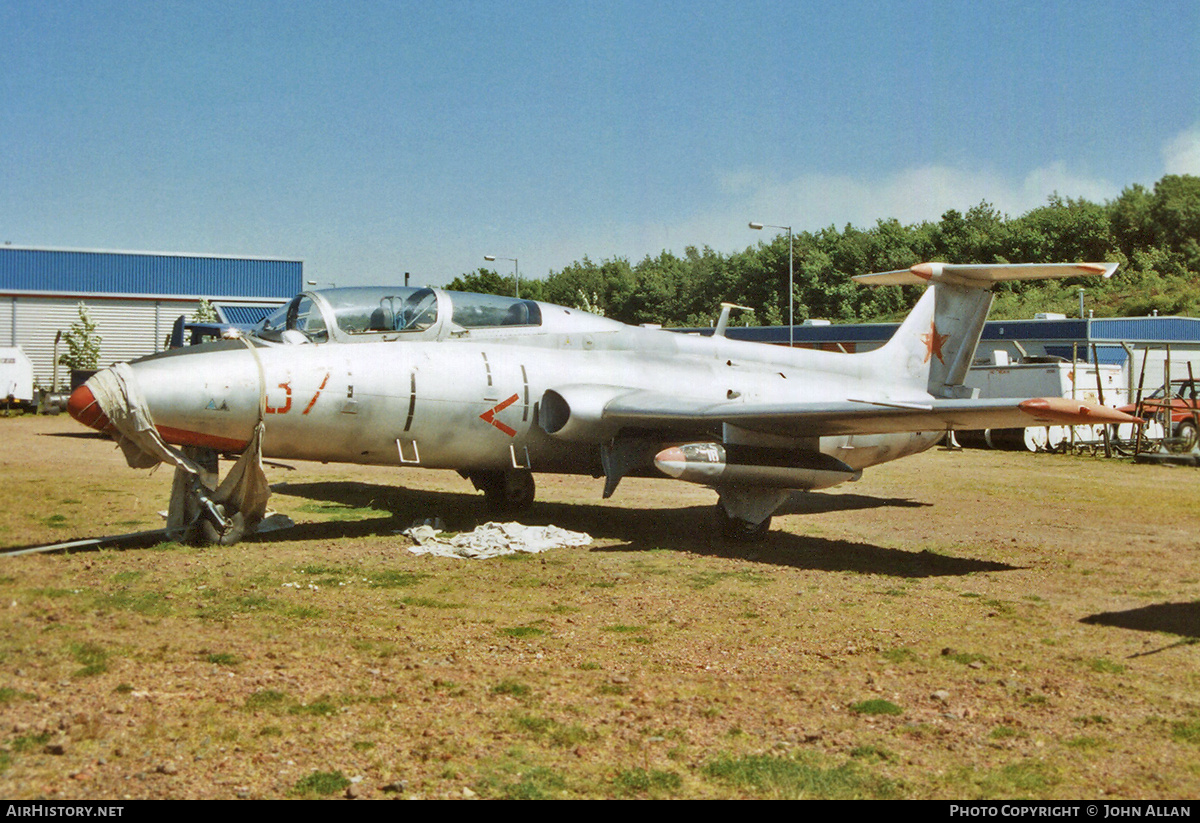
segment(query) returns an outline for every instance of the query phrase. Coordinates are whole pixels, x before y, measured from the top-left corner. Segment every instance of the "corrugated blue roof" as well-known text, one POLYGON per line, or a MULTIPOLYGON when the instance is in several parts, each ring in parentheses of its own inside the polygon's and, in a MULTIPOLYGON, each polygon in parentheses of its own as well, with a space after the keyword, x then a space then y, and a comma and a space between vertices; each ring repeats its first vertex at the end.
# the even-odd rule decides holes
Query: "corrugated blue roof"
POLYGON ((1086 338, 1087 330, 1087 321, 1082 319, 1065 319, 1043 320, 1026 319, 1022 320, 997 320, 986 322, 981 340, 993 341, 1008 340, 1082 340, 1086 338))
MULTIPOLYGON (((1065 360, 1070 360, 1074 357, 1083 362, 1093 362, 1092 347, 1082 343, 1077 347, 1070 345, 1045 345, 1045 354, 1061 357, 1065 360)), ((1098 362, 1103 365, 1123 365, 1128 359, 1128 352, 1120 346, 1100 345, 1095 348, 1098 362)))
POLYGON ((1155 317, 1136 318, 1109 318, 1095 319, 1091 321, 1091 332, 1093 339, 1105 340, 1166 342, 1200 342, 1200 319, 1184 317, 1155 317))
POLYGON ((0 247, 0 290, 63 293, 140 294, 271 297, 289 297, 302 290, 303 274, 301 261, 182 255, 155 253, 30 249, 0 247))

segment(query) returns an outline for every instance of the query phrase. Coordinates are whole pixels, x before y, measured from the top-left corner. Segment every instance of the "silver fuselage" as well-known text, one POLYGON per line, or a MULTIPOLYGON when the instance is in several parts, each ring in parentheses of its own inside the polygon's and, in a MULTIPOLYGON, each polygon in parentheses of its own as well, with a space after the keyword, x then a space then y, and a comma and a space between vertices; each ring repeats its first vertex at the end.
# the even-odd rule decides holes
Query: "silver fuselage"
MULTIPOLYGON (((614 437, 638 434, 596 427, 572 438, 552 436, 539 425, 540 405, 546 391, 572 385, 666 392, 701 406, 730 400, 810 403, 858 396, 913 401, 911 389, 892 385, 869 356, 794 349, 631 326, 562 307, 542 303, 539 327, 460 329, 443 319, 415 334, 363 335, 314 343, 265 345, 231 341, 156 355, 130 364, 155 423, 167 442, 236 451, 248 440, 261 414, 265 424, 264 455, 276 458, 473 470, 528 468, 535 472, 601 474, 600 446, 614 437)), ((941 436, 937 431, 808 438, 733 433, 745 442, 825 452, 857 470, 927 449, 941 436)), ((660 443, 729 438, 731 433, 700 422, 650 434, 660 443)), ((439 292, 444 305, 454 298, 439 292)))

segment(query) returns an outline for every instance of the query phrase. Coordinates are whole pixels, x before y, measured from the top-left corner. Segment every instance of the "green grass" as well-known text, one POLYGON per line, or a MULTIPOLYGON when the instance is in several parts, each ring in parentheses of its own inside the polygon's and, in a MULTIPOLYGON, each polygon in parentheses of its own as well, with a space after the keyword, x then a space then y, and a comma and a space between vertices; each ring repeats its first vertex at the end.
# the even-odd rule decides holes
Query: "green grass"
POLYGON ((297 506, 297 511, 309 514, 318 514, 326 521, 356 521, 384 517, 391 518, 393 513, 369 506, 361 507, 352 507, 341 503, 327 502, 316 503, 312 502, 297 506))
POLYGON ((634 625, 615 624, 601 627, 601 631, 609 632, 626 635, 631 634, 636 635, 628 638, 629 642, 644 644, 650 644, 654 642, 650 637, 643 634, 646 630, 646 626, 634 625))
POLYGON ((1097 658, 1088 662, 1088 667, 1094 672, 1110 674, 1124 674, 1127 668, 1123 665, 1103 658, 1097 658))
POLYGON ((248 711, 267 711, 273 713, 280 713, 286 710, 291 700, 286 693, 268 689, 254 692, 247 697, 243 705, 244 709, 248 711))
POLYGON ((353 577, 362 575, 352 570, 348 570, 337 567, 310 563, 299 567, 297 571, 302 574, 316 578, 312 583, 319 587, 335 587, 343 584, 353 577))
POLYGON ((918 662, 920 659, 917 654, 910 649, 906 648, 895 648, 881 651, 880 656, 892 663, 918 662))
POLYGON ((394 570, 376 572, 368 575, 369 585, 374 588, 406 588, 416 586, 430 575, 423 573, 417 573, 394 570))
POLYGON ((296 782, 288 793, 294 796, 328 796, 343 791, 351 785, 351 781, 345 777, 341 770, 331 772, 315 772, 296 782))
POLYGON ((676 772, 636 768, 619 772, 613 780, 613 786, 618 794, 629 797, 643 795, 654 797, 674 794, 682 788, 682 779, 676 772))
POLYGON ((68 597, 79 594, 81 590, 50 587, 44 588, 35 588, 29 590, 29 594, 34 597, 42 597, 54 599, 55 598, 68 597))
POLYGON ((858 764, 851 762, 832 767, 825 767, 818 758, 810 756, 794 758, 763 755, 749 755, 737 758, 723 757, 704 766, 702 770, 704 775, 736 788, 752 797, 775 799, 885 799, 897 796, 897 789, 891 781, 874 775, 858 764))
POLYGON ((542 629, 532 626, 515 626, 498 630, 499 634, 509 637, 518 638, 528 638, 546 635, 546 631, 542 629))
POLYGON ((296 571, 306 575, 315 576, 320 575, 333 577, 341 579, 351 576, 354 572, 335 566, 330 566, 312 563, 308 563, 296 568, 296 571))
POLYGON ((491 694, 504 695, 508 695, 516 697, 526 697, 532 692, 529 686, 518 681, 509 679, 505 679, 493 686, 491 690, 491 694))
POLYGON ((70 648, 71 655, 76 662, 80 663, 82 667, 73 673, 73 677, 79 678, 94 676, 107 672, 110 653, 98 644, 90 642, 72 644, 70 648))
POLYGON ((850 710, 856 714, 871 715, 899 715, 903 713, 903 709, 899 706, 887 700, 881 699, 873 699, 860 702, 851 705, 850 710))
POLYGON ((330 695, 323 695, 310 703, 293 705, 288 707, 287 712, 292 715, 299 715, 329 717, 339 713, 341 706, 330 695))
POLYGON ((978 784, 985 798, 1040 797, 1050 792, 1061 780, 1056 769, 1052 764, 1035 760, 1026 760, 1008 764, 1000 768, 989 771, 978 779, 978 784))
POLYGON ((22 735, 15 738, 9 742, 8 746, 13 753, 26 753, 34 751, 46 745, 51 739, 51 732, 39 732, 22 735))
POLYGON ((530 734, 538 739, 547 741, 556 746, 563 748, 569 748, 595 739, 596 735, 579 724, 564 724, 552 718, 532 715, 518 715, 514 717, 514 722, 520 730, 530 734))
POLYGON ((163 541, 152 546, 146 551, 162 552, 177 551, 181 550, 190 551, 194 551, 194 549, 181 543, 173 541, 163 541))
POLYGON ((986 655, 974 653, 948 651, 944 651, 942 655, 945 659, 965 665, 969 665, 976 662, 985 664, 990 663, 990 659, 986 655))
POLYGON ((989 738, 996 740, 1000 740, 1016 738, 1028 738, 1028 733, 1005 725, 1001 725, 993 729, 989 734, 989 738))
POLYGON ((204 588, 200 593, 200 602, 195 605, 194 615, 202 620, 226 622, 238 615, 249 613, 269 613, 286 612, 294 607, 289 606, 286 600, 273 598, 258 593, 240 594, 229 594, 226 590, 215 588, 204 588))
POLYGON ((851 757, 858 760, 863 760, 870 763, 893 760, 895 756, 892 752, 884 748, 872 745, 861 745, 853 748, 850 753, 851 757))
POLYGON ((36 699, 35 695, 8 687, 0 687, 0 705, 18 700, 32 700, 36 699))
POLYGON ((567 780, 558 772, 545 766, 531 762, 527 753, 519 747, 514 747, 505 752, 503 756, 495 760, 486 759, 479 764, 479 777, 473 784, 473 788, 482 798, 529 800, 562 798, 569 796, 567 780))
POLYGON ((263 689, 250 694, 243 703, 243 709, 250 712, 265 712, 278 716, 286 715, 299 716, 328 717, 338 714, 345 702, 327 694, 322 695, 309 703, 302 703, 284 692, 268 689, 263 689))
POLYGON ((100 610, 109 611, 129 611, 148 616, 166 616, 172 612, 172 604, 163 593, 155 591, 119 591, 111 593, 96 593, 93 598, 94 607, 100 610))
POLYGON ((413 606, 425 608, 442 609, 456 609, 465 608, 465 604, 439 601, 432 598, 411 596, 402 598, 400 602, 407 606, 413 606))
POLYGON ((728 579, 755 585, 764 585, 772 580, 768 575, 751 571, 740 571, 738 572, 702 572, 694 574, 689 577, 689 587, 698 590, 708 588, 728 579))
POLYGON ((501 795, 504 799, 515 800, 532 800, 551 799, 555 794, 566 787, 566 781, 560 774, 546 767, 536 767, 522 774, 517 782, 509 784, 503 787, 501 795))
POLYGON ((1172 724, 1171 731, 1172 738, 1177 741, 1200 745, 1200 721, 1180 721, 1172 724))
POLYGON ((144 577, 145 572, 138 570, 130 570, 116 573, 112 575, 111 580, 114 584, 122 585, 132 583, 144 577))

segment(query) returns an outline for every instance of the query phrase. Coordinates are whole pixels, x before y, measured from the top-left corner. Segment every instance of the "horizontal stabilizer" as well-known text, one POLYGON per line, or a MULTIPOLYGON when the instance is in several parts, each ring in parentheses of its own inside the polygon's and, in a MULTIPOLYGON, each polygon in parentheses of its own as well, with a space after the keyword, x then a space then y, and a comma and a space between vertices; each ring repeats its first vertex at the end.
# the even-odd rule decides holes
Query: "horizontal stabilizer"
POLYGON ((909 269, 854 276, 853 280, 870 286, 899 285, 916 285, 944 283, 973 288, 989 289, 997 282, 1015 280, 1030 280, 1102 275, 1106 278, 1111 277, 1118 267, 1118 263, 1026 264, 953 264, 936 262, 918 264, 909 269))

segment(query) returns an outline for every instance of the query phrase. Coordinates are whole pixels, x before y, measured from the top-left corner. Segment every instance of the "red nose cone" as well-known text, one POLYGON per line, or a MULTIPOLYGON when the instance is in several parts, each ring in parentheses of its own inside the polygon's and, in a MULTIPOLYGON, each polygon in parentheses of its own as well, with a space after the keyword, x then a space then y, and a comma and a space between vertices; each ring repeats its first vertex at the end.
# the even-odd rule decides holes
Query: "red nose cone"
POLYGON ((72 417, 81 423, 97 430, 103 431, 111 424, 98 403, 89 387, 85 383, 73 391, 68 401, 67 410, 72 417))

